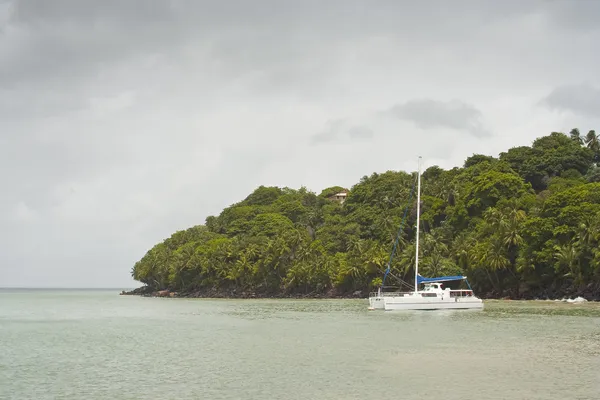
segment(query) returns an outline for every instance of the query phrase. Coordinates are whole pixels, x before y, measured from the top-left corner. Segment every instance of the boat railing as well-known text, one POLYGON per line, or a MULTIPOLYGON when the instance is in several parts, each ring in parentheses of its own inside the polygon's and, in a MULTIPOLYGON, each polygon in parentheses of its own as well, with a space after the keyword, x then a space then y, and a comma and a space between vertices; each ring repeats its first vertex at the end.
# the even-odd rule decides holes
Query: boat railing
POLYGON ((472 290, 468 290, 463 289, 459 290, 450 290, 450 297, 464 297, 473 296, 473 292, 472 290))
POLYGON ((402 295, 414 293, 415 292, 371 292, 369 296, 370 297, 387 297, 402 296, 402 295))
MULTIPOLYGON (((393 297, 402 296, 413 293, 415 292, 371 292, 368 297, 393 297)), ((456 290, 449 290, 450 297, 468 297, 474 295, 472 290, 462 289, 456 290)), ((441 293, 437 292, 433 291, 430 293, 441 293)))

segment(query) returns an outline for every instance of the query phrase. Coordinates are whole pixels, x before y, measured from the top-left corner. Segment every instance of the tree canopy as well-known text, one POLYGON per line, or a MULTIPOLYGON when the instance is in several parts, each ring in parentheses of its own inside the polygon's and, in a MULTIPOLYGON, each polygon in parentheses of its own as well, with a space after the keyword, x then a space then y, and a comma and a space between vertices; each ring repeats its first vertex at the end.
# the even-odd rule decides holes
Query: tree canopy
MULTIPOLYGON (((414 273, 416 213, 415 172, 388 171, 365 176, 349 190, 347 198, 343 203, 328 197, 344 189, 337 185, 323 190, 319 195, 304 188, 296 189, 260 186, 243 200, 226 208, 217 216, 209 216, 203 224, 177 232, 148 251, 132 268, 132 277, 155 290, 167 289, 188 293, 212 291, 231 294, 249 293, 264 296, 311 294, 342 295, 359 291, 364 294, 380 285, 394 242, 399 241, 390 268, 393 276, 410 282, 414 273), (400 225, 406 210, 406 222, 400 225)), ((496 157, 474 154, 461 166, 447 171, 434 165, 424 171, 421 221, 420 272, 425 276, 464 273, 481 296, 542 297, 566 288, 574 292, 583 287, 600 284, 600 149, 598 137, 594 130, 583 136, 574 128, 568 135, 556 132, 537 139, 529 146, 514 147, 496 157)))

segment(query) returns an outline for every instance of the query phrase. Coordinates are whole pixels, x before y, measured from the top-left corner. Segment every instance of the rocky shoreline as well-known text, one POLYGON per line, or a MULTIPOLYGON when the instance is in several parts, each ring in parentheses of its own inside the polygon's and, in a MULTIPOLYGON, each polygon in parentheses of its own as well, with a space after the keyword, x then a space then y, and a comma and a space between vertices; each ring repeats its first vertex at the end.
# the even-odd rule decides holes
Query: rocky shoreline
POLYGON ((361 291, 356 291, 352 293, 347 293, 341 294, 331 290, 325 293, 310 293, 306 294, 294 293, 258 293, 250 291, 224 290, 208 289, 191 291, 187 292, 173 291, 168 289, 162 290, 158 290, 145 286, 129 291, 122 291, 119 295, 135 295, 145 297, 160 297, 183 298, 215 298, 256 299, 342 299, 363 298, 368 297, 368 294, 361 291))
MULTIPOLYGON (((206 289, 182 292, 167 289, 163 290, 157 290, 148 286, 144 286, 130 291, 122 291, 119 295, 135 295, 145 297, 193 298, 220 298, 243 299, 351 299, 367 298, 370 292, 360 291, 355 291, 351 293, 339 293, 333 289, 323 293, 258 293, 250 291, 206 289)), ((600 283, 596 284, 589 284, 583 287, 574 288, 573 286, 557 288, 551 288, 534 292, 524 292, 520 294, 508 293, 489 293, 481 294, 480 297, 485 300, 563 300, 580 298, 589 301, 600 301, 600 283)))

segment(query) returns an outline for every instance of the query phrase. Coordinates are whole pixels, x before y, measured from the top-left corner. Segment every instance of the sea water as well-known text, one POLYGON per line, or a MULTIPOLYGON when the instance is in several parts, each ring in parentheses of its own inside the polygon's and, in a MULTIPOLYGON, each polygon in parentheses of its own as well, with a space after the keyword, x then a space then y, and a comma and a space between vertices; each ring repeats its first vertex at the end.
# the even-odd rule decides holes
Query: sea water
POLYGON ((600 303, 572 304, 548 302, 487 301, 484 311, 444 311, 398 312, 368 311, 368 300, 225 300, 146 298, 118 295, 119 290, 0 290, 0 399, 248 399, 363 399, 374 398, 423 399, 429 396, 446 400, 463 399, 600 399, 600 303))

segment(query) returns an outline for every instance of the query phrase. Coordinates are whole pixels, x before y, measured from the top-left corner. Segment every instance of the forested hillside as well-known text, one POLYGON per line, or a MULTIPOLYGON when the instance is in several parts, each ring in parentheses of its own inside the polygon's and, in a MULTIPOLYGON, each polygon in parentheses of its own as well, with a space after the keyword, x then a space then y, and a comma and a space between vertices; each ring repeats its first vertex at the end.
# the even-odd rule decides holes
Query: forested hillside
MULTIPOLYGON (((600 144, 594 130, 583 136, 576 128, 567 135, 556 132, 534 141, 531 146, 515 147, 495 157, 475 154, 465 161, 463 167, 445 170, 432 165, 423 172, 420 272, 425 276, 465 274, 476 292, 483 297, 539 298, 581 295, 597 299, 600 282, 600 144)), ((350 189, 344 204, 328 198, 344 188, 333 187, 316 194, 304 188, 296 189, 261 186, 243 200, 224 209, 219 216, 209 216, 203 224, 180 231, 153 247, 132 269, 133 277, 146 285, 144 292, 165 289, 193 296, 289 296, 293 295, 328 296, 365 294, 380 285, 406 206, 410 205, 391 270, 393 275, 411 282, 414 273, 416 201, 407 202, 417 173, 390 171, 365 176, 350 189)))

